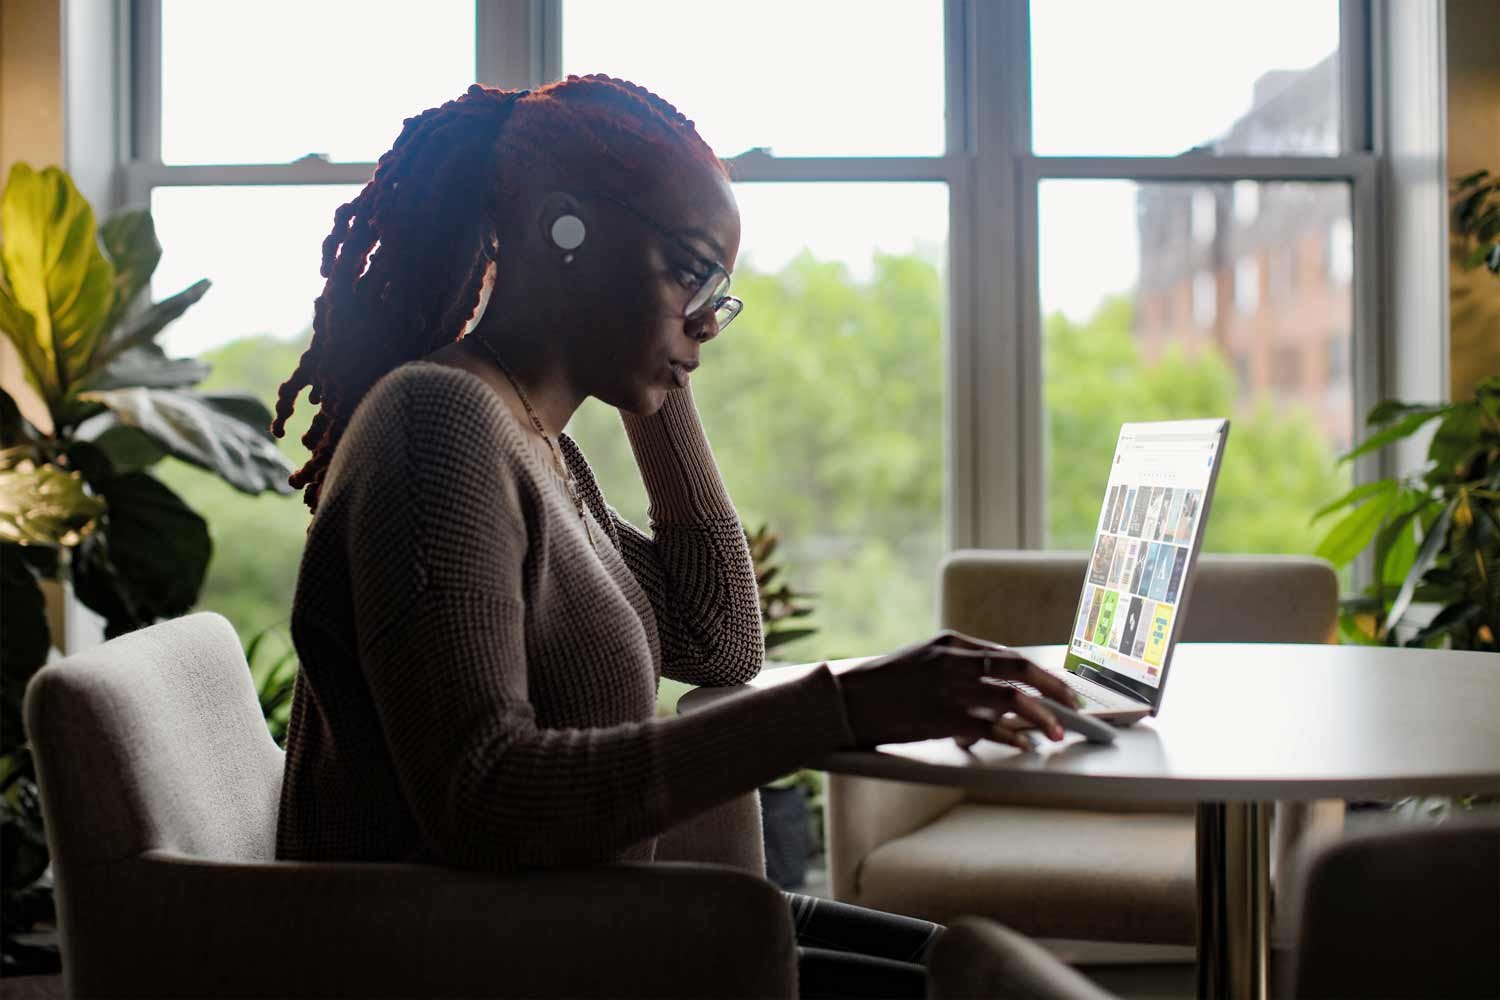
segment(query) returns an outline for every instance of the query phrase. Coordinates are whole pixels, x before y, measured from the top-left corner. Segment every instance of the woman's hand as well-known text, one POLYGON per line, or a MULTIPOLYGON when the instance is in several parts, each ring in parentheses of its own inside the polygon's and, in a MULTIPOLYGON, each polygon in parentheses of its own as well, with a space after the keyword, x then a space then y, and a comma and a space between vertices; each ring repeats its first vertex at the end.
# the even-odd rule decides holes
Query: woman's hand
POLYGON ((1022 683, 1067 706, 1077 702, 1067 685, 1006 646, 981 641, 949 630, 935 637, 865 663, 839 675, 847 718, 857 747, 951 737, 966 747, 982 738, 1007 743, 1028 751, 1033 748, 1028 733, 1003 721, 1007 713, 1013 713, 1058 741, 1064 733, 1054 714, 1035 698, 1023 693, 1008 682, 1022 683))

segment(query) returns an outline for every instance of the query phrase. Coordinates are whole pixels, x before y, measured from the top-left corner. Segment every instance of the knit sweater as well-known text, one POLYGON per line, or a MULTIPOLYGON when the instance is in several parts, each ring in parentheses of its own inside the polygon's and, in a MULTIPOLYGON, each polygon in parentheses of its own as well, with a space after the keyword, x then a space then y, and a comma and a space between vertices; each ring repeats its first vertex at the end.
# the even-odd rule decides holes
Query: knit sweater
POLYGON ((294 600, 291 631, 301 663, 291 715, 278 827, 277 857, 300 860, 424 861, 496 870, 651 858, 662 831, 852 741, 837 682, 826 667, 773 690, 756 691, 678 718, 654 716, 660 675, 700 685, 744 684, 761 669, 763 645, 753 564, 688 390, 676 390, 652 417, 625 417, 626 430, 651 503, 649 536, 607 507, 581 451, 560 434, 561 449, 583 497, 597 549, 568 494, 539 460, 515 414, 482 379, 459 369, 418 361, 386 375, 359 405, 333 459, 307 539, 294 600))

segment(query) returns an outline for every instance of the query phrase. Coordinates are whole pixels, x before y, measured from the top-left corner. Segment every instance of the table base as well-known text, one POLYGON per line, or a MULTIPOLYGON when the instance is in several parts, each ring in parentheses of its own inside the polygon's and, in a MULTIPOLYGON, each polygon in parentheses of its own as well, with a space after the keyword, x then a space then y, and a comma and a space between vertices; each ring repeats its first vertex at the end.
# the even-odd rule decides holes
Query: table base
POLYGON ((1272 803, 1214 802, 1197 805, 1197 996, 1203 1000, 1264 1000, 1268 995, 1270 898, 1269 857, 1269 833, 1272 803))

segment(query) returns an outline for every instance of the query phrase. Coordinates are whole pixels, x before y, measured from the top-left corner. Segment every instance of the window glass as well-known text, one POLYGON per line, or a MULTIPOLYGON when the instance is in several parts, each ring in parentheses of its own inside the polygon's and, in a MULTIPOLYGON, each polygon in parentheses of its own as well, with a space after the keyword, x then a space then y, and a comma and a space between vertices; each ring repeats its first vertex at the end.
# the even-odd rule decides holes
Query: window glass
MULTIPOLYGON (((773 651, 771 656, 794 660, 872 654, 919 638, 933 627, 935 568, 946 547, 944 446, 946 187, 939 184, 737 184, 744 236, 732 288, 745 302, 744 312, 722 336, 705 346, 692 389, 730 493, 746 526, 768 525, 779 537, 784 583, 814 593, 816 636, 773 651)), ((610 502, 634 523, 646 526, 646 499, 616 411, 590 400, 568 429, 583 448, 610 502)))
POLYGON ((733 14, 697 0, 564 0, 562 29, 564 73, 603 73, 629 79, 661 95, 698 123, 701 134, 720 157, 730 157, 755 147, 768 147, 780 156, 854 156, 939 155, 944 149, 943 7, 939 0, 906 0, 874 6, 866 0, 764 0, 733 14))
MULTIPOLYGON (((357 185, 156 188, 150 204, 164 255, 152 280, 152 297, 162 299, 205 277, 214 282, 207 294, 166 330, 160 341, 172 356, 196 356, 213 366, 202 391, 246 391, 273 408, 278 387, 291 373, 310 336, 313 302, 324 286, 319 274, 321 242, 332 228, 334 210, 359 192, 357 185)), ((207 520, 215 547, 199 605, 224 614, 246 639, 269 627, 286 626, 309 516, 300 495, 246 497, 211 475, 177 462, 163 462, 158 468, 162 479, 207 520)), ((280 446, 295 468, 305 461, 308 451, 299 443, 312 415, 304 396, 280 446)))
POLYGON ((285 163, 313 154, 337 161, 373 162, 395 142, 405 118, 459 96, 475 79, 475 0, 426 0, 418 5, 399 0, 264 0, 244 5, 198 0, 161 0, 162 104, 162 160, 168 164, 285 163))
POLYGON ((1251 6, 1233 7, 1196 0, 1139 0, 1129 3, 1102 3, 1097 0, 1048 0, 1031 4, 1033 150, 1042 155, 1176 155, 1195 148, 1218 154, 1336 154, 1339 146, 1339 17, 1337 0, 1267 0, 1251 6))
POLYGON ((1320 269, 1273 296, 1261 295, 1262 262, 1304 247, 1322 248, 1330 226, 1349 217, 1349 189, 1342 183, 1263 183, 1254 197, 1258 210, 1253 223, 1242 223, 1227 209, 1210 244, 1197 243, 1188 227, 1163 224, 1162 218, 1185 218, 1207 198, 1227 207, 1236 196, 1236 185, 1057 180, 1041 182, 1039 207, 1046 442, 1047 545, 1075 549, 1089 548, 1120 423, 1128 421, 1227 416, 1233 419, 1205 545, 1218 551, 1311 552, 1326 526, 1308 524, 1312 513, 1347 488, 1348 467, 1335 464, 1353 432, 1348 369, 1352 308, 1350 287, 1333 281, 1320 269), (1191 316, 1151 308, 1150 303, 1191 296, 1191 316), (1234 308, 1214 306, 1221 287, 1228 298, 1234 308), (1079 246, 1091 247, 1087 262, 1079 263, 1079 246))

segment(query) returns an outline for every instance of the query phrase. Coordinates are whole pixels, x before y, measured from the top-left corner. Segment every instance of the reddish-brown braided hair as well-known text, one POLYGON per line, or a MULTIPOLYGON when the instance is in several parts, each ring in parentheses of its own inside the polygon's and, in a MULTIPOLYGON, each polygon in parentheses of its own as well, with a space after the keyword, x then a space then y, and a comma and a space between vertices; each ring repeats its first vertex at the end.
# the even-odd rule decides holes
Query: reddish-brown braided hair
POLYGON ((314 303, 313 335, 294 372, 280 387, 272 430, 279 438, 303 388, 309 388, 309 402, 320 407, 302 441, 312 455, 289 479, 315 511, 328 464, 356 406, 372 385, 390 370, 458 339, 478 305, 489 261, 497 255, 495 235, 503 198, 516 180, 546 166, 588 172, 598 186, 624 196, 627 180, 638 186, 640 171, 686 155, 724 169, 689 120, 668 102, 639 85, 602 75, 572 76, 534 91, 504 91, 473 85, 460 97, 404 121, 402 131, 358 196, 335 211, 333 229, 322 245, 323 291, 314 303))

